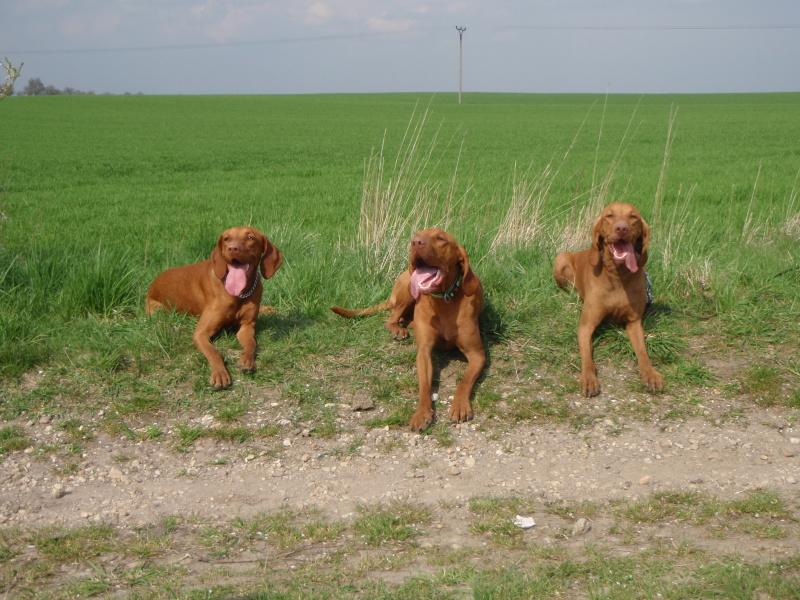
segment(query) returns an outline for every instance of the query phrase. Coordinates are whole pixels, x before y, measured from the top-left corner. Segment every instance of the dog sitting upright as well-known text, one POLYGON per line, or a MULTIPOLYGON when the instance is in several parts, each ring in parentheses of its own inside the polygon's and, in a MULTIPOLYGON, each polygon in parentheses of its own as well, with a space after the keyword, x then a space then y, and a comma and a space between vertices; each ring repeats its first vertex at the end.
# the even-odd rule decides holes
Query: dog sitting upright
POLYGON ((583 395, 592 396, 599 394, 600 390, 596 367, 592 357, 592 335, 597 326, 607 318, 623 323, 637 359, 642 381, 651 391, 660 391, 663 387, 663 376, 653 368, 646 350, 642 320, 648 302, 647 283, 643 268, 647 262, 650 239, 650 230, 637 208, 626 203, 612 203, 604 209, 593 225, 592 247, 579 252, 559 254, 555 260, 553 273, 557 283, 563 290, 573 285, 584 302, 578 329, 578 339, 581 362, 580 384, 583 395))
POLYGON ((471 419, 473 415, 470 400, 472 389, 485 364, 485 353, 479 330, 478 317, 483 305, 483 291, 479 280, 470 267, 466 250, 450 235, 437 227, 418 231, 411 240, 408 269, 400 274, 387 301, 365 309, 351 310, 332 306, 334 312, 344 317, 365 316, 384 310, 392 310, 384 326, 398 337, 407 337, 409 323, 413 320, 417 350, 416 362, 419 388, 419 398, 417 408, 410 420, 411 429, 420 432, 433 422, 433 412, 431 392, 433 371, 432 350, 437 343, 447 348, 456 347, 464 354, 468 362, 464 375, 458 385, 449 413, 452 420, 459 422, 471 419))
POLYGON ((211 337, 224 327, 239 324, 237 337, 243 349, 239 362, 241 369, 246 372, 255 371, 255 324, 259 314, 262 291, 261 274, 265 278, 271 278, 282 264, 283 256, 264 234, 252 227, 236 227, 225 230, 220 236, 208 260, 167 270, 158 275, 148 289, 145 306, 146 312, 150 314, 163 307, 195 315, 199 318, 193 337, 194 344, 205 356, 211 368, 210 384, 217 390, 231 386, 231 378, 222 358, 211 342, 211 337))

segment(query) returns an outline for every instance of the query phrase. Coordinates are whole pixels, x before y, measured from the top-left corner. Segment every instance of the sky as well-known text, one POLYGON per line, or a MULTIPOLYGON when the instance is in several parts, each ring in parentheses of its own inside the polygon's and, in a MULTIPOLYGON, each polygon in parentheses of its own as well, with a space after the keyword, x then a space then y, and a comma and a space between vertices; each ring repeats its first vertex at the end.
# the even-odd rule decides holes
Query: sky
POLYGON ((111 93, 182 94, 247 94, 409 92, 441 92, 458 90, 458 25, 467 27, 463 41, 463 91, 549 93, 553 92, 638 93, 800 91, 800 0, 189 0, 0 0, 0 55, 25 66, 17 91, 33 76, 50 85, 111 93))

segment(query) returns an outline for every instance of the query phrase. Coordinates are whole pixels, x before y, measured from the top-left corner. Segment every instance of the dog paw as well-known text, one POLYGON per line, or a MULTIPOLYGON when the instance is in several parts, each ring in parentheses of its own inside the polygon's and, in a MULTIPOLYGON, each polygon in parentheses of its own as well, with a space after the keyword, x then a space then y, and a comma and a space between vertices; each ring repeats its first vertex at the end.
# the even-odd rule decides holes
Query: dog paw
POLYGON ((216 390, 224 389, 230 387, 232 382, 230 375, 226 369, 212 371, 210 381, 211 386, 216 390))
POLYGON ((244 373, 254 373, 256 370, 256 365, 255 360, 251 358, 250 359, 240 358, 239 364, 240 370, 244 373))
POLYGON ((408 328, 398 324, 387 324, 386 327, 390 332, 395 339, 402 340, 407 339, 409 335, 408 328))
POLYGON ((410 419, 409 424, 412 431, 421 431, 427 428, 433 421, 433 410, 423 410, 417 409, 410 419))
POLYGON ((460 401, 454 400, 450 407, 449 412, 450 419, 455 422, 462 422, 470 420, 473 418, 473 412, 469 401, 460 401))
POLYGON ((600 392, 600 385, 596 374, 591 372, 589 373, 582 373, 580 379, 581 390, 584 396, 588 397, 597 396, 600 392))
POLYGON ((653 392, 659 392, 663 390, 664 382, 664 378, 659 372, 653 369, 641 373, 642 380, 649 390, 653 392))

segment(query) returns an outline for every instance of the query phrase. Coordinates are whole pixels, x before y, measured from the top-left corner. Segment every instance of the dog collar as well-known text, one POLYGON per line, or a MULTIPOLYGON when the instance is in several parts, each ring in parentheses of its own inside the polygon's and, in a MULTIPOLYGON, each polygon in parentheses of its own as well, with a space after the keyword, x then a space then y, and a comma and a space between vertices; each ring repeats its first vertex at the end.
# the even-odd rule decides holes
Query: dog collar
POLYGON ((447 302, 451 301, 460 287, 462 283, 462 276, 459 269, 459 274, 451 286, 444 292, 431 292, 430 295, 439 298, 443 299, 447 302))

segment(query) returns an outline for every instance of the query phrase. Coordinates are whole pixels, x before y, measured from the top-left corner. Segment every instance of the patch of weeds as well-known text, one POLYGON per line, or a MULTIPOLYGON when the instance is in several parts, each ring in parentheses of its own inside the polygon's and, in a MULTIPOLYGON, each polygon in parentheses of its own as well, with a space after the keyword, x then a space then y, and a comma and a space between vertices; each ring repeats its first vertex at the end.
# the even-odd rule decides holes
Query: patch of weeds
POLYGON ((205 429, 200 426, 193 426, 186 424, 179 424, 176 429, 179 438, 178 449, 183 451, 187 449, 198 439, 204 435, 205 429))
POLYGON ((377 444, 377 449, 383 453, 383 454, 390 455, 405 448, 406 447, 404 441, 395 437, 385 437, 377 444))
POLYGON ((67 433, 71 442, 77 445, 84 441, 89 441, 93 439, 93 435, 91 431, 76 418, 71 418, 61 423, 60 428, 67 433))
POLYGON ((230 535, 223 527, 207 526, 201 529, 198 536, 200 544, 209 549, 209 555, 213 558, 224 558, 228 556, 239 540, 235 535, 230 535))
POLYGON ((224 404, 216 410, 215 415, 218 420, 228 423, 232 422, 238 419, 242 416, 246 414, 249 407, 247 402, 243 400, 227 403, 224 404))
POLYGON ((679 360, 671 371, 670 377, 670 381, 687 386, 699 386, 706 387, 714 383, 716 379, 712 372, 708 368, 697 362, 685 360, 679 360))
POLYGON ((146 440, 155 440, 160 438, 163 436, 163 432, 157 425, 153 424, 146 427, 146 428, 142 434, 142 438, 146 440))
POLYGON ((262 426, 255 430, 254 435, 261 438, 274 437, 278 435, 282 430, 281 426, 271 423, 262 426))
POLYGON ((173 515, 169 515, 162 518, 160 525, 163 530, 165 534, 171 534, 176 532, 180 524, 180 520, 179 517, 173 515))
POLYGON ((424 435, 429 435, 435 439, 440 447, 444 447, 445 448, 453 446, 455 442, 453 435, 451 426, 447 423, 438 421, 424 432, 424 435))
POLYGON ((670 521, 682 521, 697 525, 705 523, 712 517, 720 512, 722 504, 699 492, 679 492, 665 491, 655 493, 648 499, 619 506, 615 512, 619 515, 635 523, 648 524, 670 521))
POLYGON ((773 492, 764 490, 757 490, 740 499, 725 501, 697 492, 657 492, 646 500, 617 506, 615 511, 617 515, 638 524, 652 524, 670 521, 685 522, 695 526, 707 526, 718 535, 724 535, 728 530, 733 530, 760 538, 778 538, 786 536, 786 531, 776 521, 794 519, 779 496, 773 492))
POLYGON ((235 442, 242 443, 250 439, 252 435, 248 427, 239 426, 235 427, 216 427, 207 429, 203 435, 206 437, 210 437, 219 441, 235 442))
POLYGON ((691 395, 683 397, 671 397, 669 408, 661 416, 662 419, 680 420, 703 415, 702 403, 702 399, 691 395))
POLYGON ((353 525, 355 531, 364 537, 368 545, 378 545, 385 542, 403 542, 420 534, 418 527, 431 521, 431 513, 427 508, 409 503, 396 502, 390 504, 371 507, 360 506, 358 510, 359 514, 353 525))
POLYGON ((14 426, 7 426, 0 428, 0 456, 9 452, 23 450, 30 446, 30 441, 25 435, 21 428, 14 426))
POLYGON ((759 515, 768 516, 772 518, 788 518, 792 515, 787 509, 782 499, 774 492, 767 490, 755 490, 742 499, 727 502, 725 506, 728 513, 732 515, 759 515))
POLYGON ((114 529, 107 525, 94 525, 70 530, 43 530, 36 533, 33 542, 42 557, 61 562, 81 561, 96 557, 111 551, 114 547, 114 529))
POLYGON ((558 578, 533 572, 526 572, 517 568, 512 568, 481 572, 472 581, 472 596, 474 600, 519 600, 533 598, 551 597, 562 587, 558 578))
POLYGON ((0 541, 0 563, 6 562, 11 559, 15 557, 18 553, 14 548, 3 541, 0 541))
POLYGON ((114 418, 108 417, 103 420, 102 425, 103 430, 109 435, 119 436, 123 436, 131 440, 135 440, 138 437, 135 431, 128 426, 124 421, 118 418, 114 418))
POLYGON ((475 516, 470 525, 470 531, 475 534, 488 535, 494 544, 505 547, 517 548, 525 546, 524 530, 514 525, 513 521, 516 514, 529 515, 534 512, 533 503, 529 500, 517 497, 478 497, 470 499, 468 508, 475 516))
POLYGON ((778 370, 774 367, 761 365, 755 365, 748 370, 741 382, 741 388, 743 392, 752 396, 755 403, 760 406, 765 407, 773 406, 779 403, 781 390, 781 378, 778 370))
POLYGON ((88 577, 67 582, 63 587, 62 593, 68 598, 76 598, 98 596, 108 591, 113 586, 107 577, 88 577))
POLYGON ((575 504, 571 504, 563 501, 557 502, 549 502, 545 504, 545 510, 549 513, 558 516, 563 519, 568 520, 572 520, 580 517, 589 518, 593 518, 598 514, 599 510, 598 505, 590 501, 585 501, 575 504))

